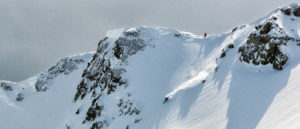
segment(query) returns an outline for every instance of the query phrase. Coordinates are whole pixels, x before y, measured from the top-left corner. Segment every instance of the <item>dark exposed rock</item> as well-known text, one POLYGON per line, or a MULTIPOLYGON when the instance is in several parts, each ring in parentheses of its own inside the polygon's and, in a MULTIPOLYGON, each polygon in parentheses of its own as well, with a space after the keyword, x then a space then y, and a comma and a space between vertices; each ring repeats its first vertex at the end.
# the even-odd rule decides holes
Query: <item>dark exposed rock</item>
POLYGON ((128 30, 124 32, 124 35, 128 37, 133 36, 131 37, 136 37, 140 36, 140 31, 138 30, 129 30, 128 32, 128 30))
POLYGON ((75 60, 71 58, 63 58, 63 59, 59 61, 56 65, 52 67, 45 73, 40 74, 40 75, 35 84, 36 91, 46 91, 48 89, 47 84, 48 84, 55 78, 59 75, 62 74, 67 75, 75 70, 79 69, 77 67, 78 64, 84 63, 84 60, 82 59, 75 59, 75 60))
POLYGON ((105 38, 99 41, 99 43, 98 43, 98 49, 97 50, 99 50, 99 51, 97 51, 98 53, 102 53, 103 49, 105 49, 105 48, 102 48, 100 47, 108 39, 108 37, 105 37, 105 38), (99 49, 102 49, 102 50, 99 50, 99 49))
POLYGON ((229 44, 228 47, 230 49, 234 48, 234 44, 229 44))
POLYGON ((261 29, 262 25, 257 25, 259 26, 255 26, 256 31, 257 30, 261 29))
POLYGON ((142 119, 137 119, 133 122, 135 123, 139 123, 142 119))
POLYGON ((86 114, 85 120, 90 121, 96 120, 95 119, 97 116, 100 117, 103 109, 105 107, 103 106, 99 106, 97 103, 95 106, 91 106, 88 110, 86 114))
POLYGON ((70 125, 66 125, 66 129, 71 129, 70 125))
POLYGON ((123 99, 119 99, 119 103, 117 105, 119 108, 119 116, 126 115, 137 115, 141 112, 135 107, 134 108, 133 102, 129 101, 131 100, 124 101, 123 99))
POLYGON ((223 48, 221 56, 220 57, 220 58, 224 58, 226 56, 226 52, 223 48))
POLYGON ((285 15, 291 15, 291 8, 286 8, 288 9, 281 9, 282 13, 283 11, 285 15))
POLYGON ((232 31, 233 32, 235 32, 238 28, 239 27, 235 27, 232 31))
POLYGON ((139 38, 135 39, 131 39, 125 38, 120 37, 119 39, 115 41, 115 47, 113 49, 115 57, 123 61, 125 61, 128 56, 135 54, 140 50, 144 50, 143 49, 146 45, 143 40, 139 38))
POLYGON ((102 91, 107 90, 107 94, 114 92, 118 85, 119 86, 126 86, 126 81, 121 78, 121 74, 122 74, 127 71, 126 70, 121 68, 111 68, 110 62, 108 59, 102 58, 101 58, 97 64, 98 67, 97 70, 90 71, 86 70, 84 78, 86 79, 81 80, 80 84, 78 85, 74 100, 76 101, 81 95, 81 99, 83 99, 89 90, 89 92, 91 92, 95 90, 98 86, 101 90, 102 91), (89 89, 87 83, 87 82, 91 82, 89 81, 95 81, 93 85, 89 89))
POLYGON ((277 41, 276 43, 274 39, 277 37, 275 37, 258 35, 254 34, 251 34, 248 38, 246 45, 240 47, 238 52, 242 54, 241 55, 240 60, 248 63, 252 63, 256 65, 262 64, 264 65, 268 64, 272 64, 274 69, 276 69, 281 70, 283 66, 286 62, 288 59, 287 55, 281 52, 279 47, 286 44, 289 38, 276 38, 279 39, 283 39, 277 41))
MULTIPOLYGON (((106 118, 101 116, 102 110, 105 108, 102 102, 100 102, 102 96, 108 96, 116 91, 120 87, 126 88, 128 86, 126 80, 122 76, 126 71, 123 66, 127 65, 128 61, 127 60, 128 57, 135 54, 139 51, 142 51, 146 45, 143 39, 139 37, 141 35, 139 30, 125 30, 122 35, 118 39, 114 41, 109 38, 105 38, 99 42, 97 51, 90 62, 88 66, 84 71, 82 75, 82 79, 77 87, 77 91, 74 97, 74 102, 79 101, 79 98, 82 99, 89 95, 91 100, 91 106, 87 109, 85 120, 81 123, 84 124, 87 122, 93 122, 91 129, 99 129, 104 128, 109 125, 109 121, 102 121, 106 118), (107 49, 109 45, 113 45, 109 47, 111 49, 107 49), (114 56, 116 58, 110 58, 114 56), (112 67, 112 61, 114 62, 112 67)), ((137 115, 141 112, 139 111, 130 99, 125 97, 118 105, 120 115, 137 115)))
POLYGON ((120 43, 116 41, 116 45, 113 50, 114 50, 114 55, 117 57, 115 58, 121 59, 121 55, 123 54, 123 49, 121 47, 120 43))
POLYGON ((176 37, 180 37, 182 35, 179 33, 173 35, 176 37))
POLYGON ((80 113, 80 109, 77 109, 76 113, 74 114, 79 114, 80 113))
POLYGON ((286 46, 288 41, 292 40, 292 41, 296 40, 294 38, 287 36, 277 36, 279 37, 267 35, 273 29, 272 25, 274 25, 270 22, 268 22, 259 29, 257 31, 261 32, 260 33, 260 34, 253 33, 249 35, 245 45, 240 47, 238 51, 241 55, 239 59, 247 63, 251 63, 255 65, 259 65, 260 64, 264 65, 268 64, 272 64, 274 69, 281 70, 282 70, 288 59, 288 56, 281 51, 280 48, 282 46, 286 46))
MULTIPOLYGON (((226 52, 230 51, 229 50, 234 48, 234 43, 233 45, 232 43, 228 45, 227 48, 222 49, 222 54, 221 52, 220 58, 224 58, 226 56, 226 52)), ((218 60, 218 59, 217 58, 217 60, 218 60)))
POLYGON ((16 98, 16 101, 20 101, 19 102, 23 101, 24 97, 24 95, 20 93, 19 93, 16 98))
POLYGON ((256 28, 254 29, 258 30, 263 26, 261 25, 259 25, 254 27, 256 28))
POLYGON ((293 13, 294 15, 300 17, 300 7, 298 7, 298 9, 297 7, 293 13))
POLYGON ((77 92, 76 92, 74 100, 76 101, 81 95, 81 99, 83 99, 84 98, 86 94, 88 89, 86 84, 83 79, 78 86, 77 88, 77 92))
POLYGON ((4 90, 8 91, 12 91, 13 89, 11 86, 4 82, 3 82, 1 83, 0 84, 0 88, 1 86, 4 90))
MULTIPOLYGON (((86 76, 87 72, 87 68, 86 70, 85 68, 82 74, 82 77, 86 76)), ((88 64, 90 64, 89 62, 88 64)), ((88 66, 89 68, 89 65, 88 66)))
POLYGON ((260 30, 260 34, 267 34, 271 31, 273 23, 272 22, 268 22, 268 23, 264 25, 262 29, 260 30))
POLYGON ((90 128, 91 129, 101 129, 105 128, 109 126, 108 122, 105 120, 104 121, 100 121, 94 122, 90 128))

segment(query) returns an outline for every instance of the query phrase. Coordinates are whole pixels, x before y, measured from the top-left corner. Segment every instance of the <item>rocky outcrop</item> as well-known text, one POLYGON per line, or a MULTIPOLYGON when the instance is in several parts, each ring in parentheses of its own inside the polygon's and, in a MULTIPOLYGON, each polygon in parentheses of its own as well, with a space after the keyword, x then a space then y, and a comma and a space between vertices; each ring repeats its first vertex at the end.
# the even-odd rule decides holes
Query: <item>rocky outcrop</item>
MULTIPOLYGON (((81 81, 77 88, 77 91, 74 97, 75 102, 85 98, 88 94, 91 98, 90 99, 92 100, 91 105, 86 112, 86 116, 83 122, 84 125, 87 121, 92 123, 91 129, 101 129, 109 126, 110 120, 105 120, 106 117, 102 115, 106 107, 104 103, 100 101, 103 96, 109 96, 115 93, 116 90, 122 90, 122 92, 126 92, 125 88, 128 86, 127 80, 122 76, 127 70, 123 67, 128 64, 127 58, 131 56, 144 49, 147 45, 144 40, 140 36, 141 31, 137 30, 125 30, 119 38, 115 40, 113 40, 107 37, 99 42, 97 51, 93 57, 93 59, 88 63, 88 67, 83 72, 81 81)), ((140 111, 132 101, 130 101, 130 95, 123 97, 127 101, 123 101, 123 99, 116 100, 114 101, 119 101, 115 108, 119 109, 120 114, 118 115, 121 116, 126 115, 135 116, 139 115, 140 111)), ((78 110, 75 114, 79 114, 78 110)), ((137 121, 141 119, 136 118, 137 121)))
MULTIPOLYGON (((286 46, 289 41, 294 41, 295 39, 286 35, 287 36, 281 36, 282 32, 281 30, 275 22, 271 20, 271 21, 268 22, 264 24, 256 26, 256 31, 250 34, 247 39, 246 44, 240 47, 238 51, 241 55, 239 59, 243 62, 255 64, 253 65, 261 65, 259 64, 265 65, 270 64, 272 65, 274 69, 281 70, 288 60, 288 58, 287 54, 282 51, 281 48, 282 46, 286 46), (270 34, 270 31, 275 28, 276 33, 270 34), (279 30, 278 32, 276 31, 279 30)), ((285 10, 285 14, 287 14, 286 12, 290 12, 286 10, 285 10)))
POLYGON ((0 85, 0 87, 7 91, 12 91, 13 89, 10 85, 4 82, 1 82, 0 85))
POLYGON ((21 93, 19 93, 16 98, 16 101, 20 101, 19 102, 23 101, 24 97, 25 96, 21 93))
POLYGON ((117 104, 119 108, 119 114, 120 116, 125 115, 132 115, 136 114, 134 115, 139 115, 140 111, 135 107, 133 107, 133 102, 129 100, 119 99, 119 103, 117 104))
POLYGON ((145 46, 146 45, 142 42, 144 42, 143 40, 139 38, 131 40, 126 38, 120 37, 122 38, 120 38, 114 43, 116 44, 114 48, 113 49, 115 57, 123 61, 125 61, 128 56, 135 54, 140 50, 142 50, 145 46))
POLYGON ((78 64, 80 64, 84 63, 84 60, 82 59, 73 59, 69 57, 67 57, 62 59, 57 63, 57 64, 49 69, 47 70, 49 71, 40 74, 35 84, 36 91, 45 91, 49 88, 47 86, 51 81, 51 80, 55 78, 59 75, 64 74, 62 75, 67 75, 75 70, 79 69, 77 68, 78 64))
POLYGON ((296 8, 294 12, 293 12, 295 16, 296 16, 300 17, 300 7, 296 8))
POLYGON ((300 17, 300 7, 296 5, 292 5, 294 6, 292 8, 288 7, 290 8, 281 9, 282 12, 286 15, 290 16, 292 14, 295 16, 300 17))
POLYGON ((291 15, 291 8, 286 8, 288 9, 281 9, 282 12, 286 15, 291 15))

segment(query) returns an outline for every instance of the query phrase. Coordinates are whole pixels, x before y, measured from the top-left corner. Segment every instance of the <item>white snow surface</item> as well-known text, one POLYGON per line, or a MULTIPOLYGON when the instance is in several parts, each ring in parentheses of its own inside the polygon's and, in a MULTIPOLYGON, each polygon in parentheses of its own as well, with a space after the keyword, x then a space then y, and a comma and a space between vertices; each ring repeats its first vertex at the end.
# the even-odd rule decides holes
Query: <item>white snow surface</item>
MULTIPOLYGON (((290 41, 283 51, 288 55, 289 59, 283 70, 274 70, 271 65, 261 65, 257 66, 239 61, 238 47, 245 43, 250 33, 254 32, 256 25, 265 23, 274 17, 278 18, 275 22, 284 30, 284 34, 300 40, 300 17, 284 15, 279 8, 265 17, 253 23, 240 26, 234 31, 230 31, 224 34, 213 36, 204 37, 181 31, 158 27, 123 28, 107 32, 107 38, 116 39, 125 31, 139 30, 141 33, 140 37, 153 47, 148 46, 143 50, 128 58, 128 65, 124 66, 127 72, 123 75, 128 81, 128 86, 125 90, 132 95, 131 99, 141 111, 139 117, 143 119, 137 124, 129 125, 129 129, 256 129, 300 129, 300 78, 300 48, 295 41, 290 41), (225 58, 220 58, 222 49, 227 50, 225 58), (233 49, 228 48, 228 44, 235 44, 233 49), (167 96, 168 102, 162 104, 167 96)), ((81 106, 92 101, 88 99, 75 103, 73 99, 83 71, 87 66, 87 62, 91 60, 94 53, 85 53, 71 58, 84 59, 85 63, 79 65, 78 69, 67 75, 60 75, 52 80, 51 86, 46 92, 37 92, 34 87, 38 75, 22 82, 16 82, 0 81, 12 85, 13 91, 7 91, 0 87, 0 129, 62 129, 69 125, 73 129, 82 129, 91 127, 86 124, 82 124, 83 115, 75 115, 75 111, 81 106), (25 98, 21 103, 15 100, 18 93, 22 93, 25 98)), ((129 122, 129 117, 120 117, 110 121, 108 129, 119 129, 127 127, 123 123, 129 122)), ((104 105, 106 109, 112 108, 115 103, 109 103, 111 98, 107 97, 104 105)), ((123 96, 117 90, 113 97, 123 96)), ((271 31, 272 35, 282 35, 275 32, 271 31)), ((292 3, 289 7, 299 6, 292 3)), ((106 49, 113 49, 111 45, 106 49)), ((107 111, 106 116, 111 115, 107 111)))

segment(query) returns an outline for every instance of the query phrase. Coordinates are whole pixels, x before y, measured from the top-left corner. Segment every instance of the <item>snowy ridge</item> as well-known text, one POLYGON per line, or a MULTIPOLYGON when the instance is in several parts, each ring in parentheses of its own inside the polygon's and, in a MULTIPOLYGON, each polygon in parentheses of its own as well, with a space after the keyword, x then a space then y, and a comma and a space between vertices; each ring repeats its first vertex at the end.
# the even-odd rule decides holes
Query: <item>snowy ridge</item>
POLYGON ((67 75, 74 71, 75 70, 77 70, 80 65, 86 63, 90 57, 92 53, 88 53, 90 54, 83 54, 78 56, 66 57, 62 58, 57 64, 49 69, 45 72, 41 73, 37 78, 38 78, 35 84, 35 87, 37 91, 45 91, 48 89, 47 85, 55 78, 59 75, 62 74, 67 75))
POLYGON ((300 12, 299 4, 292 4, 288 6, 277 9, 265 17, 250 24, 240 26, 227 33, 219 35, 204 37, 181 31, 158 27, 154 28, 148 27, 125 28, 109 31, 104 39, 100 41, 96 52, 68 58, 63 58, 58 64, 46 71, 30 79, 17 83, 5 81, 1 81, 0 90, 1 115, 0 120, 8 122, 2 123, 4 128, 20 128, 31 129, 40 128, 59 129, 63 128, 70 129, 81 129, 85 128, 96 129, 219 129, 265 129, 284 128, 295 129, 300 128, 299 118, 300 114, 299 94, 300 54, 300 17, 296 15, 300 12))
POLYGON ((86 53, 74 56, 66 57, 62 58, 56 65, 45 71, 29 79, 19 82, 12 82, 8 81, 0 80, 0 89, 1 95, 3 99, 0 99, 6 102, 10 102, 12 103, 8 105, 15 105, 14 103, 17 101, 21 101, 24 99, 24 95, 27 96, 32 96, 36 91, 40 91, 37 88, 37 84, 38 82, 44 80, 43 85, 39 86, 44 87, 44 91, 46 91, 48 85, 52 85, 51 82, 57 77, 64 77, 59 75, 63 72, 65 76, 66 75, 70 74, 74 71, 81 70, 85 67, 88 61, 90 60, 93 53, 92 52, 90 53, 86 53), (69 69, 67 68, 72 68, 72 71, 68 71, 69 69), (71 67, 65 67, 69 65, 71 65, 71 67))

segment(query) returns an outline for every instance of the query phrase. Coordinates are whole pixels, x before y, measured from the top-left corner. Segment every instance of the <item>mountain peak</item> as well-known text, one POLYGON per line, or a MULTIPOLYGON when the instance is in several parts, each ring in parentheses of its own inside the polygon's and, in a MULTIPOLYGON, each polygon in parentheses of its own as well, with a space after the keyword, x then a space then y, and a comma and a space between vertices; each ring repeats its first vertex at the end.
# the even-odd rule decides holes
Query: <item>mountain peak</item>
POLYGON ((109 31, 103 39, 98 44, 96 52, 70 57, 62 58, 56 65, 32 78, 18 83, 4 81, 0 81, 0 98, 1 108, 6 110, 0 110, 1 118, 7 122, 2 126, 6 128, 56 128, 79 129, 83 128, 98 129, 110 128, 115 129, 123 128, 127 129, 154 128, 164 129, 201 128, 218 128, 235 129, 295 127, 300 127, 298 120, 300 105, 296 103, 298 99, 300 66, 300 53, 300 18, 298 14, 299 7, 296 3, 291 5, 275 10, 269 15, 253 23, 240 26, 227 33, 205 37, 182 31, 160 27, 150 27, 122 28, 109 31))

